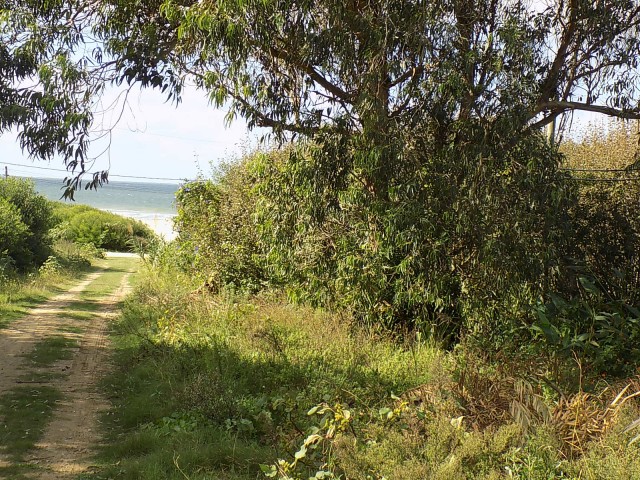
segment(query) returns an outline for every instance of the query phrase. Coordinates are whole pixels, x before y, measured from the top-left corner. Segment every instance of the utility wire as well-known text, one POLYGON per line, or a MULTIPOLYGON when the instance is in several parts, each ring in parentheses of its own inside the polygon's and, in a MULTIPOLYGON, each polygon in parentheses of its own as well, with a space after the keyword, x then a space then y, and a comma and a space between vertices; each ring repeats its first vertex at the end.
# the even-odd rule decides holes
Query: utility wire
MULTIPOLYGON (((179 181, 180 182, 191 183, 201 181, 203 179, 170 178, 166 177, 151 177, 113 174, 109 174, 109 177, 141 180, 179 181)), ((573 177, 575 181, 598 183, 610 183, 636 181, 640 181, 640 176, 623 178, 595 178, 573 177)), ((569 172, 592 173, 628 173, 635 170, 619 169, 587 169, 559 168, 558 171, 569 172)), ((28 168, 40 170, 70 173, 68 170, 48 167, 33 166, 8 162, 0 162, 1 165, 15 166, 23 168, 28 168)), ((130 188, 129 190, 135 191, 142 189, 130 188)), ((28 173, 28 171, 18 170, 21 173, 28 173)), ((93 172, 84 172, 89 176, 93 172)), ((120 186, 119 188, 127 190, 126 187, 120 186)), ((49 179, 55 182, 56 179, 49 179)))
MULTIPOLYGON (((156 180, 175 181, 190 182, 195 181, 184 178, 153 177, 136 176, 124 175, 113 174, 109 174, 109 177, 124 178, 146 180, 156 180)), ((72 173, 65 169, 60 169, 48 167, 33 166, 21 164, 6 162, 0 162, 0 164, 5 165, 42 170, 68 173, 72 173)), ((88 175, 90 175, 94 172, 84 172, 88 175)))
POLYGON ((621 178, 617 179, 613 178, 586 178, 574 177, 571 179, 582 182, 601 183, 620 183, 634 181, 640 181, 640 175, 635 177, 621 178))
MULTIPOLYGON (((128 185, 126 184, 118 183, 113 185, 113 191, 130 191, 134 192, 157 193, 162 194, 168 191, 159 189, 152 182, 148 186, 140 183, 128 185)), ((38 178, 38 184, 49 187, 58 187, 63 188, 61 180, 57 179, 46 179, 38 178)), ((110 189, 109 185, 102 187, 108 189, 110 189)), ((176 184, 176 190, 178 187, 176 184)))

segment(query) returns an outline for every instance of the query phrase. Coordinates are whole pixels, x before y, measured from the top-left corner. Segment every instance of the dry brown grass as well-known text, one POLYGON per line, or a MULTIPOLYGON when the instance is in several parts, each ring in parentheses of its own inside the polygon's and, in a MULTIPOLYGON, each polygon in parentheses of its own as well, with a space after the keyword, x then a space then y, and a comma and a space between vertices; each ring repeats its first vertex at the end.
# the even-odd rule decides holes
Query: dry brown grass
POLYGON ((560 150, 565 156, 563 167, 571 169, 589 170, 610 169, 624 169, 638 161, 639 132, 640 124, 636 122, 616 120, 611 120, 605 123, 595 124, 589 124, 584 131, 579 132, 579 140, 566 140, 560 145, 560 150))
POLYGON ((561 399, 553 410, 552 423, 563 443, 562 453, 569 458, 575 458, 583 455, 589 443, 603 437, 616 422, 623 406, 630 400, 640 396, 640 377, 632 378, 623 388, 607 387, 598 394, 592 394, 582 391, 561 399))
POLYGON ((433 418, 446 417, 463 421, 466 427, 478 432, 496 429, 508 424, 517 424, 523 434, 534 432, 536 426, 547 425, 551 427, 559 441, 561 457, 572 459, 582 457, 588 450, 590 444, 603 438, 617 422, 624 406, 632 400, 640 398, 640 376, 605 387, 598 394, 579 391, 570 395, 559 394, 559 399, 555 402, 544 395, 543 381, 539 380, 529 380, 506 368, 488 373, 476 368, 466 368, 456 382, 431 383, 417 387, 403 393, 398 401, 413 405, 433 418))

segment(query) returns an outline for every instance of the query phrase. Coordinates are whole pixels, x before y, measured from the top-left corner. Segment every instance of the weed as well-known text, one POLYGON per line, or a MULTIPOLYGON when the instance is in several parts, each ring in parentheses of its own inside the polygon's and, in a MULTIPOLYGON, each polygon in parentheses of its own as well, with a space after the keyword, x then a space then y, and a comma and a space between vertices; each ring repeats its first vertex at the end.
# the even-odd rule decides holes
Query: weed
POLYGON ((37 386, 33 386, 16 388, 0 396, 0 416, 3 420, 3 427, 0 431, 0 445, 6 454, 10 455, 14 461, 20 461, 25 453, 34 448, 43 431, 46 426, 57 401, 61 399, 61 395, 57 389, 47 386, 37 386))
MULTIPOLYGON (((494 364, 463 346, 451 353, 418 339, 401 343, 390 337, 352 328, 343 316, 299 306, 293 307, 272 296, 244 297, 225 292, 215 297, 203 295, 197 284, 169 269, 141 277, 135 294, 125 302, 122 316, 114 330, 117 368, 105 385, 115 406, 105 420, 110 441, 100 457, 103 466, 93 478, 246 478, 333 479, 504 478, 505 474, 524 479, 570 478, 584 459, 567 457, 564 437, 551 418, 561 408, 559 387, 550 388, 544 380, 544 363, 521 359, 494 364)), ((580 455, 586 459, 598 441, 628 442, 630 435, 621 433, 621 416, 608 416, 607 427, 584 442, 580 455)), ((634 408, 635 399, 629 398, 624 408, 634 408)), ((628 466, 636 461, 629 453, 628 466)))
POLYGON ((32 365, 36 367, 46 367, 51 365, 60 360, 68 360, 72 358, 74 353, 72 349, 78 348, 78 341, 61 336, 51 336, 37 343, 34 349, 24 357, 29 360, 32 365))

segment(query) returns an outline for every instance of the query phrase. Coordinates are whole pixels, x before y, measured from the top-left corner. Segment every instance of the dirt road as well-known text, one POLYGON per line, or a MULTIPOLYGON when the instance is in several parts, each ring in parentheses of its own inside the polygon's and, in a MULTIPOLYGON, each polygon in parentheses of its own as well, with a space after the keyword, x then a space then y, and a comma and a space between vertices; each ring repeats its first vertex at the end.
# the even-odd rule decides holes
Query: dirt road
POLYGON ((137 267, 137 259, 117 257, 100 262, 97 270, 74 287, 30 311, 28 315, 10 324, 8 328, 0 329, 0 478, 52 480, 69 480, 91 469, 91 457, 100 442, 99 415, 109 406, 98 390, 98 383, 108 370, 109 353, 107 331, 109 321, 116 315, 118 304, 129 290, 129 277, 137 267))

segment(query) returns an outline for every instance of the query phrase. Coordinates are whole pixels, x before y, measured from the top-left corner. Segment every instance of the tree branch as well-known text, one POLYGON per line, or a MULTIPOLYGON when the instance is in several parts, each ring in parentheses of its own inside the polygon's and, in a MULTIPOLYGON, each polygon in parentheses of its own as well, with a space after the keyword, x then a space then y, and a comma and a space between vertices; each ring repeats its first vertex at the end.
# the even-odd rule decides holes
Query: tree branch
POLYGON ((398 85, 411 78, 412 79, 417 77, 421 75, 425 71, 425 67, 422 63, 419 66, 413 67, 406 71, 401 75, 389 83, 389 88, 393 88, 398 85))
POLYGON ((624 110, 605 106, 588 104, 579 102, 565 101, 553 101, 542 102, 537 105, 538 109, 532 116, 532 117, 545 110, 550 110, 551 114, 547 116, 535 123, 529 126, 530 129, 542 128, 548 124, 561 113, 571 110, 576 110, 585 111, 602 114, 623 119, 627 119, 636 120, 640 119, 640 110, 624 110))
POLYGON ((351 95, 333 83, 328 80, 323 76, 310 64, 298 58, 294 58, 291 54, 284 50, 272 46, 268 49, 271 55, 284 61, 301 70, 308 75, 315 82, 322 86, 326 90, 339 99, 345 102, 351 102, 351 95))
POLYGON ((540 111, 545 110, 557 110, 561 113, 568 110, 578 110, 598 113, 623 119, 640 119, 640 110, 631 110, 619 109, 605 106, 588 104, 580 102, 566 101, 555 101, 551 101, 543 102, 538 105, 540 111))
POLYGON ((259 110, 242 97, 232 92, 228 92, 229 96, 234 99, 237 103, 241 104, 245 111, 251 115, 255 120, 255 124, 260 127, 267 127, 272 129, 292 132, 308 136, 314 132, 314 129, 297 124, 293 124, 282 121, 276 120, 259 111, 259 110))

